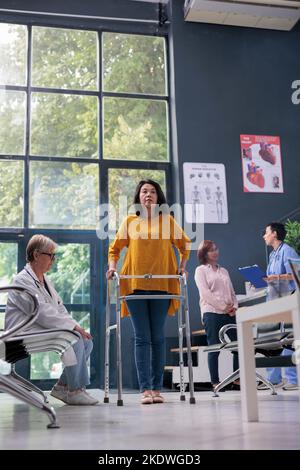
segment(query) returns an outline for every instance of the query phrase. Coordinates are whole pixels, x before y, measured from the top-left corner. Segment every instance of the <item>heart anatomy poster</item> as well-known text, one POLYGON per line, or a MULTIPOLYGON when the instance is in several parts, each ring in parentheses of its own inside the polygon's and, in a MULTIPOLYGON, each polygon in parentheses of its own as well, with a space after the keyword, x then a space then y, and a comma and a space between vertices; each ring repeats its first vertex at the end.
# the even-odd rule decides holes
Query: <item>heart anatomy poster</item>
POLYGON ((244 192, 255 192, 278 193, 283 193, 283 188, 282 165, 280 146, 280 138, 276 136, 241 135, 240 136, 243 179, 243 186, 244 192))
POLYGON ((187 162, 183 164, 185 203, 185 218, 188 223, 228 223, 228 214, 225 169, 224 164, 212 163, 193 163, 187 162))

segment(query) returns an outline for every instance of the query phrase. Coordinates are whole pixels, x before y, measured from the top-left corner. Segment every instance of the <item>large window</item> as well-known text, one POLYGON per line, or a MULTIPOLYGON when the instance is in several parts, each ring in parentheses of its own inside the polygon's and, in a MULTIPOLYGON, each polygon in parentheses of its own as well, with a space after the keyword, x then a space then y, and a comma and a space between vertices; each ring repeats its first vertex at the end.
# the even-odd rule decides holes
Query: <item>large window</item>
POLYGON ((27 43, 28 31, 26 26, 10 24, 0 23, 0 54, 1 58, 0 65, 0 69, 1 85, 26 85, 27 71, 26 63, 27 61, 27 43))
POLYGON ((24 164, 22 161, 4 160, 0 161, 0 226, 8 228, 15 227, 23 227, 23 188, 24 164))
MULTIPOLYGON (((13 277, 17 272, 17 256, 18 248, 17 243, 5 242, 0 242, 0 287, 8 286, 12 282, 13 277)), ((0 294, 0 312, 1 310, 1 306, 6 303, 6 298, 7 294, 0 294)), ((0 314, 0 329, 2 329, 4 325, 4 316, 0 314)))
POLYGON ((98 166, 94 164, 87 164, 75 162, 71 163, 67 162, 49 162, 33 161, 30 166, 30 227, 36 227, 85 229, 92 229, 95 227, 96 211, 98 200, 98 166))
POLYGON ((113 96, 104 99, 104 158, 120 159, 124 157, 129 160, 168 161, 169 157, 168 140, 168 113, 166 95, 165 43, 163 38, 109 33, 103 33, 103 86, 105 92, 110 92, 113 96), (126 93, 126 98, 119 96, 126 93))
POLYGON ((147 36, 109 33, 104 33, 103 38, 103 72, 104 90, 112 92, 135 93, 153 95, 167 95, 167 91, 165 49, 165 42, 163 38, 147 36))
MULTIPOLYGON (((157 174, 160 181, 166 184, 165 177, 170 160, 168 119, 169 107, 166 67, 166 50, 164 37, 51 27, 0 23, 0 203, 0 228, 38 228, 92 230, 96 228, 97 206, 102 202, 107 202, 111 190, 106 183, 112 180, 113 170, 127 178, 128 192, 131 196, 138 178, 157 174), (128 178, 129 173, 125 170, 127 160, 135 178, 128 178)), ((118 190, 116 186, 113 199, 117 206, 118 190)))
POLYGON ((86 31, 57 28, 33 27, 32 54, 32 86, 37 87, 77 90, 98 90, 98 42, 97 33, 93 31, 86 31))
POLYGON ((0 115, 1 119, 0 134, 0 150, 2 154, 24 155, 25 151, 25 121, 26 99, 26 95, 23 91, 3 90, 0 90, 0 115))
POLYGON ((97 115, 97 97, 81 95, 46 93, 32 93, 31 135, 30 150, 31 155, 69 157, 98 158, 98 153, 97 124, 98 120, 97 115))

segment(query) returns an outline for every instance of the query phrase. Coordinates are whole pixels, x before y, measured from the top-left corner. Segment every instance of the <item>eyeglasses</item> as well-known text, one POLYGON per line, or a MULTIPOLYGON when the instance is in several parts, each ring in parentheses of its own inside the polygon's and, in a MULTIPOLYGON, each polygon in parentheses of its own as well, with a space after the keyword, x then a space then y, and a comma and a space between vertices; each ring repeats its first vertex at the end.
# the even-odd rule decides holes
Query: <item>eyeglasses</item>
POLYGON ((49 256, 52 261, 55 260, 56 254, 54 253, 40 252, 42 254, 49 256))

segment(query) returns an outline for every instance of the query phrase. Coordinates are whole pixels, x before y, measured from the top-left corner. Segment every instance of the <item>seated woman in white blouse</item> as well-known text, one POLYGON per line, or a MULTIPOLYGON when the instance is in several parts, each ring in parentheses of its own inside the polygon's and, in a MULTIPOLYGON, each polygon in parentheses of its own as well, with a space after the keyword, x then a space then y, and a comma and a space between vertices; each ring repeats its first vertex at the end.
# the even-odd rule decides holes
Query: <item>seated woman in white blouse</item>
MULTIPOLYGON (((199 291, 202 319, 207 336, 208 345, 217 344, 220 342, 219 337, 219 332, 222 326, 235 322, 235 315, 238 305, 237 299, 227 270, 218 264, 219 250, 213 241, 207 240, 203 240, 199 246, 197 255, 201 265, 196 268, 195 275, 195 281, 199 291)), ((208 355, 208 365, 213 387, 219 384, 218 360, 219 352, 210 352, 208 355)), ((236 352, 233 355, 233 370, 238 370, 238 356, 236 352)), ((236 340, 236 332, 229 329, 228 334, 231 340, 236 340)), ((239 389, 238 380, 232 384, 232 389, 239 389)))
MULTIPOLYGON (((35 234, 30 239, 26 248, 27 263, 23 270, 14 277, 13 285, 25 288, 38 297, 39 305, 39 314, 36 321, 26 332, 57 330, 74 330, 80 334, 80 339, 67 352, 73 348, 74 356, 72 363, 66 364, 61 376, 49 394, 69 405, 94 405, 98 403, 97 399, 88 394, 85 387, 90 383, 87 362, 93 347, 92 337, 89 332, 83 329, 71 316, 63 304, 61 299, 46 274, 51 268, 55 260, 57 244, 51 239, 41 234, 35 234)), ((24 316, 28 315, 29 305, 19 296, 12 292, 9 295, 6 308, 5 323, 5 328, 9 329, 24 320, 24 316)))

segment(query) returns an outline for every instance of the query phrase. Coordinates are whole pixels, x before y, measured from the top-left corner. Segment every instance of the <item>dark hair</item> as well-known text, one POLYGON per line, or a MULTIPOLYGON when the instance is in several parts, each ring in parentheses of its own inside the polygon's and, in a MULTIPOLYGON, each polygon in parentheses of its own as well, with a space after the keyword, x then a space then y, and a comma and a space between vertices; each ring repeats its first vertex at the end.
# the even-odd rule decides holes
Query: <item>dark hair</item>
POLYGON ((213 241, 209 240, 203 240, 198 247, 197 256, 201 264, 206 264, 207 262, 207 253, 212 249, 215 244, 213 241))
POLYGON ((271 222, 266 225, 266 227, 270 227, 271 231, 273 232, 275 231, 277 235, 278 240, 283 241, 284 241, 287 232, 286 231, 284 224, 277 222, 271 222))
POLYGON ((166 204, 166 198, 162 190, 160 184, 150 179, 144 179, 146 180, 141 180, 138 184, 135 191, 133 203, 136 204, 140 204, 140 196, 139 198, 140 191, 143 185, 148 184, 152 185, 156 190, 157 196, 158 197, 157 202, 158 205, 166 204))

